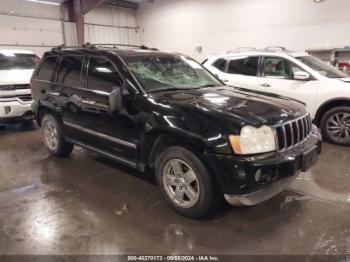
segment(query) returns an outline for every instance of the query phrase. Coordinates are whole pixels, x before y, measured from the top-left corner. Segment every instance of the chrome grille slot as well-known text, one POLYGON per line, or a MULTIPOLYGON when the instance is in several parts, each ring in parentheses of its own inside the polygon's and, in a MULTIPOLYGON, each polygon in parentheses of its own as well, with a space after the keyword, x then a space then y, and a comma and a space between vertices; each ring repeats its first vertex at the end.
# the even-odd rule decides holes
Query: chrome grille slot
POLYGON ((312 126, 311 119, 309 115, 304 116, 275 126, 276 139, 278 146, 279 151, 283 151, 294 147, 302 143, 307 139, 311 132, 312 126))
POLYGON ((25 102, 32 101, 32 99, 31 95, 17 95, 17 98, 20 99, 20 100, 25 102))

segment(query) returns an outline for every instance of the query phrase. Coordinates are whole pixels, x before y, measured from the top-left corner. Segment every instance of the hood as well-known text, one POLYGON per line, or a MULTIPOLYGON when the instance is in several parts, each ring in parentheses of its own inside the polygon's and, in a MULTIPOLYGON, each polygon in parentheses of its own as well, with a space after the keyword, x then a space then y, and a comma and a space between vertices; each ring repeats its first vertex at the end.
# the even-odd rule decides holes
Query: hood
POLYGON ((28 84, 30 83, 30 79, 33 73, 34 69, 12 69, 10 70, 0 70, 0 85, 13 85, 28 84))
POLYGON ((225 87, 205 88, 182 91, 165 91, 153 94, 154 98, 163 104, 185 107, 186 110, 193 110, 198 109, 209 114, 214 114, 218 117, 223 116, 237 119, 242 124, 249 124, 257 126, 264 124, 272 125, 299 117, 307 113, 304 105, 294 100, 278 96, 267 96, 262 93, 256 92, 245 92, 233 87, 223 86, 225 87))
POLYGON ((343 78, 341 79, 340 80, 347 83, 350 83, 350 78, 343 78))

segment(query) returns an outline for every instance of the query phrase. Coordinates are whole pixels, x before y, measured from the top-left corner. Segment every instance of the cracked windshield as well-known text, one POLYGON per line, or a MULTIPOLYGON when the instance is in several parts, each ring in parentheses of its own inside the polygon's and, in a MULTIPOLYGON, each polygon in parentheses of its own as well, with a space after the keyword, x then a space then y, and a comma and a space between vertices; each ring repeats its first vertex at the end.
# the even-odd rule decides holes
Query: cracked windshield
POLYGON ((168 55, 162 55, 156 56, 145 55, 143 56, 135 56, 126 58, 128 66, 139 82, 146 91, 178 90, 221 86, 222 84, 205 70, 202 66, 193 60, 184 56, 168 55))

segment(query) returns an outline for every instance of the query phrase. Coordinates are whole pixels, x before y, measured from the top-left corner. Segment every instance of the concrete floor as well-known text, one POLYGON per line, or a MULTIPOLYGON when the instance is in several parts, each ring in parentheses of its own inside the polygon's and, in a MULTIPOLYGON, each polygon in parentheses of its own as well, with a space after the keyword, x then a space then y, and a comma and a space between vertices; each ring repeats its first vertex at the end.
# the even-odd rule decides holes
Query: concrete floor
POLYGON ((41 131, 35 127, 31 128, 23 128, 19 125, 11 125, 0 131, 0 254, 180 254, 304 254, 350 254, 350 149, 326 144, 318 163, 310 172, 301 175, 297 181, 287 190, 269 201, 258 206, 247 208, 225 207, 212 218, 205 221, 194 221, 179 216, 165 205, 158 190, 151 180, 136 172, 101 158, 77 147, 70 158, 60 159, 50 156, 44 147, 41 138, 41 131))

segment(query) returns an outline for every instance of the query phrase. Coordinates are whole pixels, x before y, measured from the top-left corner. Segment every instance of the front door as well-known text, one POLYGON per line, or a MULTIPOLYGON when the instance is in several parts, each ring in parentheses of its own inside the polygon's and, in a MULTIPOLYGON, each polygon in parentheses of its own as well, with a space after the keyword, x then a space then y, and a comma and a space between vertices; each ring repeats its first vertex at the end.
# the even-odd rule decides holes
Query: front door
POLYGON ((262 75, 259 82, 259 87, 260 91, 281 95, 293 98, 300 101, 306 103, 308 111, 313 115, 315 112, 311 111, 314 107, 316 100, 316 95, 318 90, 319 82, 318 80, 310 78, 309 80, 294 80, 294 73, 298 71, 303 71, 305 70, 291 62, 286 59, 279 57, 268 56, 263 58, 263 70, 262 75))
POLYGON ((127 161, 136 162, 138 140, 140 133, 137 123, 124 106, 119 114, 113 116, 109 114, 109 96, 114 88, 122 88, 124 81, 117 69, 116 65, 107 58, 100 56, 93 56, 89 58, 87 67, 86 82, 85 89, 89 95, 85 105, 84 111, 87 115, 86 128, 84 131, 91 136, 90 144, 99 149, 118 156, 127 161))

